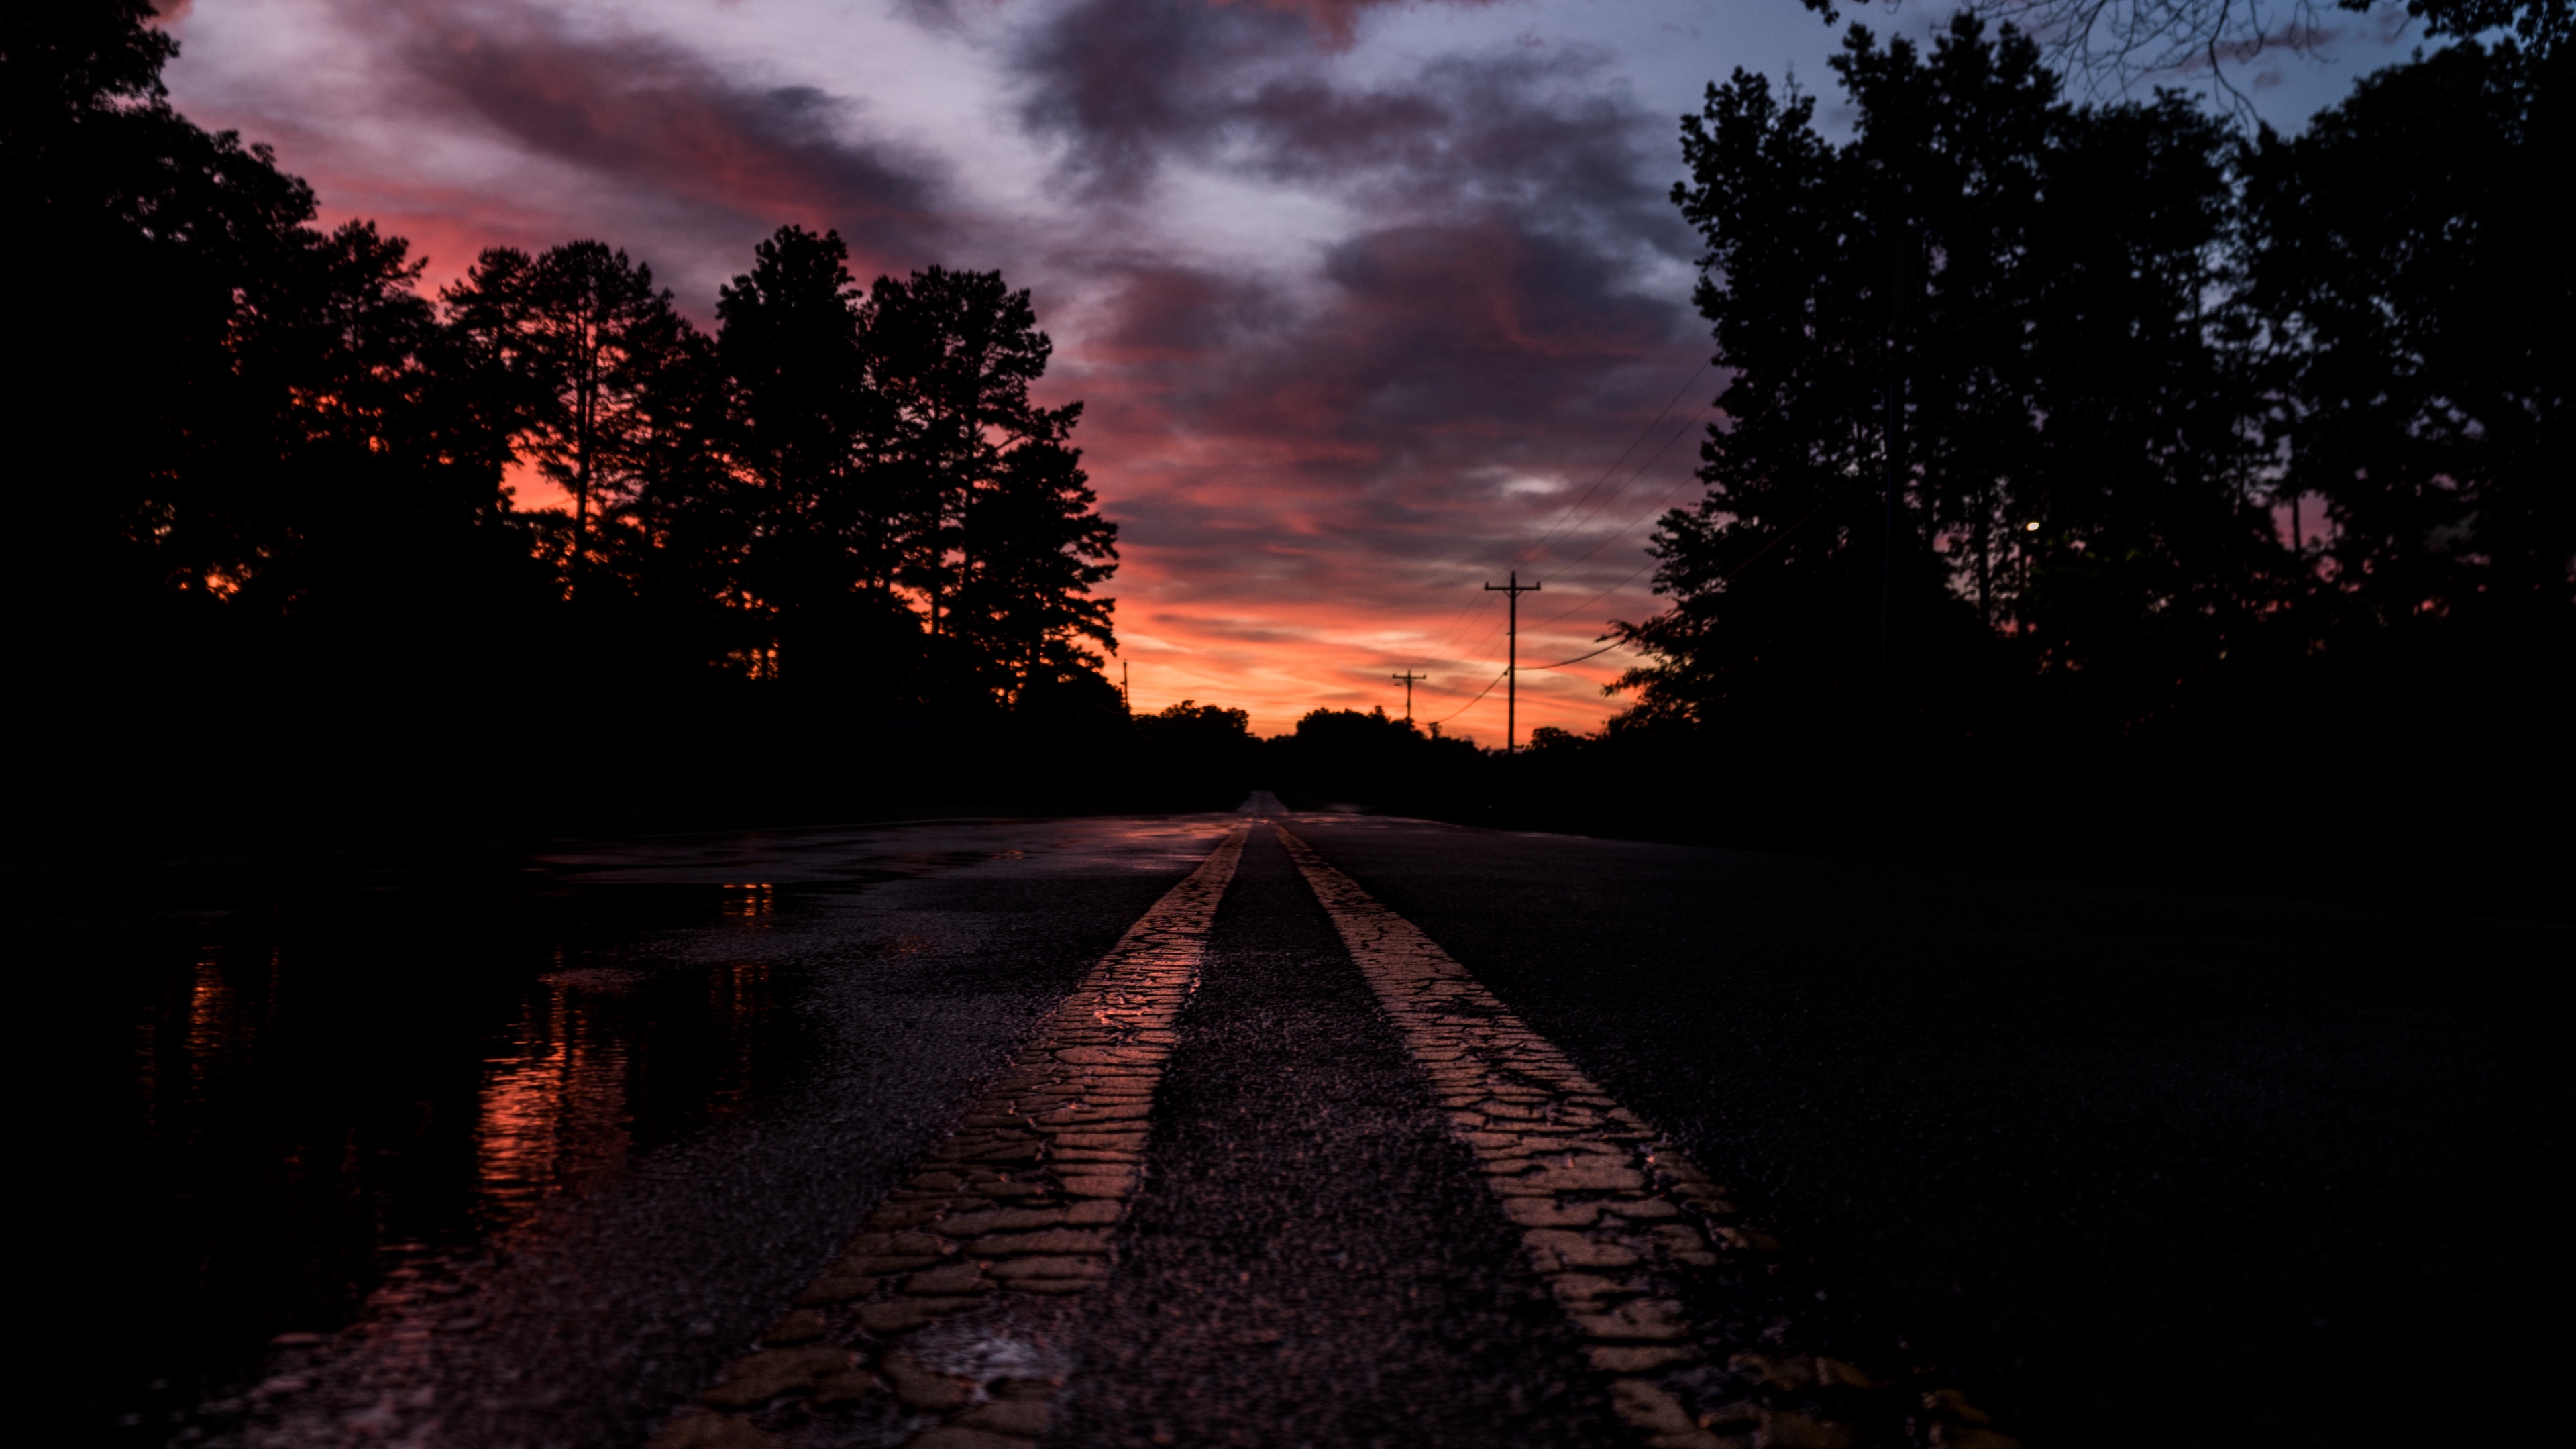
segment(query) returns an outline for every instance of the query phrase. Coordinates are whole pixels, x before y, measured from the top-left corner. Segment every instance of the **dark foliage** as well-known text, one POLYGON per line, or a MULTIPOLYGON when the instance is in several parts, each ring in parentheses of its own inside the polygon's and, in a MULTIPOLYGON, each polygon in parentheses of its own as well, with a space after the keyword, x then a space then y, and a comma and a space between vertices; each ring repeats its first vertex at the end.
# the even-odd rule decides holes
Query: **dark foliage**
POLYGON ((175 48, 137 0, 14 8, 0 25, 10 259, 34 278, 18 334, 34 358, 13 398, 11 613, 39 691, 20 804, 55 811, 490 809, 816 808, 1045 799, 1124 737, 1123 710, 1099 670, 1116 550, 1071 440, 1080 407, 1041 408, 1028 395, 1049 357, 1029 296, 990 274, 931 269, 859 289, 838 236, 783 227, 720 296, 714 337, 689 324, 646 266, 601 241, 484 253, 462 281, 430 300, 406 244, 362 222, 322 231, 311 192, 261 148, 197 128, 168 106, 158 75, 175 48), (535 475, 566 491, 568 511, 519 507, 510 480, 535 475))
POLYGON ((2178 99, 2095 110, 2065 105, 2032 44, 2010 33, 1996 45, 1964 18, 1925 55, 1855 29, 1835 67, 1861 110, 1857 137, 1836 149, 1813 132, 1811 97, 1777 98, 1765 80, 1740 72, 1684 131, 1695 180, 1675 197, 1711 243, 1700 297, 1733 378, 1718 401, 1726 418, 1704 445, 1706 498, 1667 519, 1655 547, 1673 610, 1628 630, 1656 659, 1623 681, 1640 691, 1639 719, 1697 726, 1808 757, 1858 752, 1888 732, 2019 736, 2035 725, 2108 737, 2156 727, 2228 661, 2254 648, 2283 566, 2262 501, 2257 401, 2236 315, 2214 305, 2235 213, 2228 132, 2178 99))
POLYGON ((2411 836, 2473 850, 2540 832, 2568 796, 2576 626, 2576 507, 2566 455, 2570 275, 2552 256, 2546 176, 2565 149, 2565 60, 2467 42, 2371 78, 2298 138, 2242 138, 2178 96, 2103 107, 2069 105, 2029 40, 1961 15, 1926 53, 1854 28, 1835 68, 1859 115, 1853 140, 1837 147, 1813 129, 1813 99, 1739 70, 1684 127, 1691 176, 1675 199, 1709 244, 1700 298, 1729 378, 1704 453, 1705 499, 1665 518, 1654 545, 1667 611, 1621 630, 1650 657, 1621 681, 1637 701, 1598 738, 1541 741, 1512 789, 1534 814, 1632 827, 1682 808, 1776 821, 1867 820, 1870 828, 2143 831, 2202 842, 2237 830, 2314 853, 2411 836), (1641 813, 1607 782, 1650 777, 1667 793, 1641 813))
POLYGON ((1491 784, 1486 755, 1469 741, 1427 732, 1407 721, 1391 719, 1382 711, 1318 710, 1301 717, 1292 733, 1269 741, 1268 781, 1283 802, 1300 809, 1383 809, 1406 813, 1454 816, 1477 813, 1491 784))
POLYGON ((1146 809, 1229 810, 1241 803, 1254 788, 1270 788, 1264 743, 1251 733, 1248 712, 1186 700, 1153 714, 1136 717, 1133 728, 1135 754, 1129 766, 1133 775, 1149 783, 1137 803, 1146 809))
POLYGON ((2270 327, 2281 493, 2322 503, 2322 527, 2300 538, 2296 628, 2314 658, 2319 716, 2304 729, 2370 758, 2384 786, 2443 794, 2462 789, 2522 798, 2554 790, 2575 727, 2566 696, 2576 657, 2569 574, 2576 557, 2576 464, 2568 448, 2576 292, 2547 175, 2570 153, 2568 58, 2466 43, 2369 78, 2295 140, 2266 134, 2247 160, 2247 305, 2270 327))

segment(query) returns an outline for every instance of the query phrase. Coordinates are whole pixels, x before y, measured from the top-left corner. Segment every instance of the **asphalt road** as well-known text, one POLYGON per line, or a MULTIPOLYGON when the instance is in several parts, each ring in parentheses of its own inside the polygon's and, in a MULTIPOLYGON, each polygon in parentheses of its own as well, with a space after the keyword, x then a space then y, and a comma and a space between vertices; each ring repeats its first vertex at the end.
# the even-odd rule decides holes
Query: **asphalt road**
MULTIPOLYGON (((2569 1415, 2569 1012, 2576 932, 2560 927, 2145 891, 1349 817, 1295 817, 1288 828, 1434 942, 1605 1092, 1698 1163, 1777 1249, 1716 1270, 1689 1305, 1703 1324, 1956 1388, 2029 1446, 2487 1444, 2555 1440, 2569 1415)), ((389 874, 342 890, 240 887, 149 929, 81 935, 70 915, 18 940, 85 961, 64 1036, 84 1153, 57 1237, 90 1270, 54 1320, 70 1325, 75 1443, 639 1445, 728 1370, 949 1133, 1104 952, 1244 820, 965 822, 600 844, 464 881, 389 874)), ((1051 1308, 1033 1361, 1060 1375, 1044 1444, 1619 1445, 1647 1442, 1620 1414, 1429 1078, 1277 838, 1256 825, 1205 936, 1197 990, 1171 1030, 1104 1283, 1051 1308)), ((788 1441, 896 1443, 931 1420, 878 1417, 858 1440, 799 1419, 788 1441)))
POLYGON ((1633 1107, 1687 1146, 1886 1332, 1953 1366, 1999 1419, 2032 1444, 2320 1445, 2544 1442, 2566 1432, 2576 1377, 2567 1220, 2576 931, 2258 900, 2119 890, 1733 853, 1352 820, 1300 826, 1317 848, 1429 933, 1633 1107))

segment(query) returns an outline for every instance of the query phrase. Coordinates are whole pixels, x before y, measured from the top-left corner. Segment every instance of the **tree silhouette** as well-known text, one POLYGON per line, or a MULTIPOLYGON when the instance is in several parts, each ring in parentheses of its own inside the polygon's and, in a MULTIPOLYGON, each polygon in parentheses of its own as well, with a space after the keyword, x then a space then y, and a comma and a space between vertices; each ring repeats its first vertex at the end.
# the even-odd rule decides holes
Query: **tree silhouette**
POLYGON ((1028 389, 1047 367, 1052 342, 1037 328, 1028 292, 1010 292, 998 273, 958 272, 934 266, 902 280, 879 278, 862 312, 877 382, 897 414, 890 459, 918 480, 918 496, 899 577, 925 595, 933 634, 949 632, 956 596, 974 568, 966 524, 978 496, 998 486, 1006 455, 1024 446, 1053 444, 1070 430, 1074 413, 1043 409, 1031 401, 1028 389))
POLYGON ((1024 436, 996 457, 989 481, 967 493, 960 545, 953 629, 976 643, 1003 670, 998 689, 1012 700, 1029 688, 1057 685, 1099 669, 1100 657, 1079 647, 1083 639, 1114 649, 1110 601, 1089 596, 1114 571, 1116 525, 1100 517, 1077 450, 1067 442, 1081 405, 1035 411, 1032 420, 1045 431, 1024 436))
POLYGON ((2364 697, 2347 702, 2394 734, 2476 735, 2531 768, 2566 749, 2571 650, 2576 644, 2576 497, 2567 445, 2575 287, 2563 263, 2562 229, 2546 177, 2569 151, 2570 58, 2467 43, 2368 78, 2294 140, 2265 133, 2249 162, 2251 299, 2275 335, 2280 395, 2275 435, 2287 460, 2278 491, 2323 500, 2329 527, 2308 539, 2315 572, 2310 612, 2319 649, 2364 697))
POLYGON ((493 368, 491 385, 516 405, 503 412, 513 454, 533 463, 575 499, 564 564, 567 596, 577 598, 593 551, 593 514, 610 515, 639 496, 653 476, 658 454, 668 454, 678 422, 654 404, 674 373, 688 368, 695 348, 694 329, 672 309, 670 293, 654 289, 650 270, 598 241, 564 243, 534 258, 512 248, 489 249, 441 298, 472 353, 493 368))
POLYGON ((1641 690, 1640 715, 1813 741, 1855 738, 1875 723, 1880 648, 1892 657, 1891 707, 1908 728, 1949 728, 2022 705, 2013 678, 2053 679, 2057 702, 2104 729, 2135 729, 2260 628, 2280 560, 2260 498, 2253 390, 2238 316, 2213 305, 2233 224, 2228 133, 2179 97, 2100 109, 2069 106, 2028 38, 1958 16, 1926 55, 1855 27, 1833 65, 1858 110, 1854 139, 1833 147, 1813 129, 1813 100, 1739 70, 1684 127, 1693 178, 1675 198, 1709 243, 1699 300, 1732 376, 1704 450, 1705 499, 1666 517, 1653 545, 1672 610, 1626 631, 1654 657, 1622 682, 1641 690))
POLYGON ((909 609, 893 590, 910 506, 899 468, 885 457, 893 410, 873 385, 861 329, 860 294, 847 269, 847 251, 837 233, 816 234, 790 225, 756 247, 754 267, 721 290, 717 352, 732 386, 732 447, 742 485, 736 494, 746 550, 737 597, 739 607, 763 618, 782 672, 808 686, 825 674, 908 673, 919 630, 909 609))

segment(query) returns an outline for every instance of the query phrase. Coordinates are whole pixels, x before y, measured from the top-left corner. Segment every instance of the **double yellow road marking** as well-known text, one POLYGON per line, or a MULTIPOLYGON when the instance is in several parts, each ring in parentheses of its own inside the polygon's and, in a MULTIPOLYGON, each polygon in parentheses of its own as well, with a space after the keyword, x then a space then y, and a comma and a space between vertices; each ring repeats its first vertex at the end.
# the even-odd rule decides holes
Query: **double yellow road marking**
POLYGON ((760 1349, 735 1361, 701 1401, 716 1412, 682 1416, 654 1440, 655 1449, 762 1449, 779 1441, 743 1410, 794 1419, 817 1412, 873 1415, 924 1449, 996 1449, 1035 1440, 1061 1376, 1023 1371, 970 1382, 892 1347, 868 1356, 826 1340, 859 1336, 885 1345, 1010 1293, 1050 1296, 1078 1293, 1106 1277, 1110 1235, 1137 1190, 1152 1098, 1175 1040, 1176 1020, 1198 980, 1210 926, 1249 833, 1239 828, 1127 931, 969 1112, 963 1124, 870 1218, 839 1259, 810 1285, 760 1349))
MULTIPOLYGON (((756 1351, 736 1361, 695 1411, 671 1422, 653 1449, 760 1449, 816 1414, 868 1415, 894 1440, 927 1449, 1013 1449, 1042 1434, 1062 1367, 1020 1363, 1001 1372, 942 1372, 899 1346, 914 1331, 988 1307, 1028 1320, 1043 1300, 1079 1293, 1107 1276, 1112 1233, 1136 1192, 1154 1091, 1203 962, 1209 927, 1250 832, 1239 828, 1137 922, 1035 1036, 947 1142, 897 1191, 756 1351)), ((1895 1390, 1839 1358, 1731 1352, 1695 1324, 1690 1306, 1707 1270, 1775 1248, 1698 1166, 1593 1082, 1430 939, 1284 829, 1277 832, 1430 1083, 1453 1132, 1471 1148, 1532 1263, 1582 1335, 1615 1409, 1652 1449, 1746 1449, 1765 1444, 1835 1449, 1891 1438, 1968 1449, 2013 1447, 1955 1393, 1895 1390), (1801 1410, 1818 1402, 1859 1406, 1865 1425, 1801 1410)))
POLYGON ((1688 1310, 1697 1279, 1729 1258, 1767 1255, 1778 1248, 1698 1165, 1595 1083, 1418 928, 1379 901, 1284 828, 1282 840, 1432 1086, 1455 1134, 1474 1151, 1501 1208, 1521 1230, 1524 1253, 1588 1343, 1593 1367, 1609 1374, 1612 1405, 1656 1449, 1723 1449, 1759 1445, 1837 1449, 1867 1441, 1871 1429, 1775 1402, 1836 1390, 1844 1404, 1858 1403, 1880 1430, 1959 1449, 2002 1449, 2013 1445, 1957 1393, 1932 1392, 1891 1403, 1893 1387, 1837 1357, 1741 1352, 1703 1332, 1688 1310))

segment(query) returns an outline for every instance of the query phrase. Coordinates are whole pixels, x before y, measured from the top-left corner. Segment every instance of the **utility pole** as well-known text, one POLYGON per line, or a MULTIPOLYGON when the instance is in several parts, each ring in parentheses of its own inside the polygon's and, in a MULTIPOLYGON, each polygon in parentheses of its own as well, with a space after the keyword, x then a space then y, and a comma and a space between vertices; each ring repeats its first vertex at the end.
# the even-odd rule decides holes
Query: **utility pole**
POLYGON ((1122 659, 1121 664, 1122 668, 1120 690, 1123 709, 1132 716, 1133 712, 1129 691, 1128 663, 1122 659))
POLYGON ((1518 585, 1516 570, 1508 575, 1510 581, 1504 587, 1485 583, 1484 590, 1506 592, 1509 612, 1508 635, 1509 639, 1506 676, 1507 688, 1507 755, 1516 753, 1517 600, 1518 593, 1541 591, 1542 585, 1536 582, 1527 586, 1518 585))
POLYGON ((1411 702, 1413 683, 1420 681, 1427 680, 1427 676, 1422 676, 1408 671, 1395 676, 1388 676, 1392 680, 1399 680, 1405 684, 1405 721, 1409 726, 1412 722, 1412 709, 1411 702))

